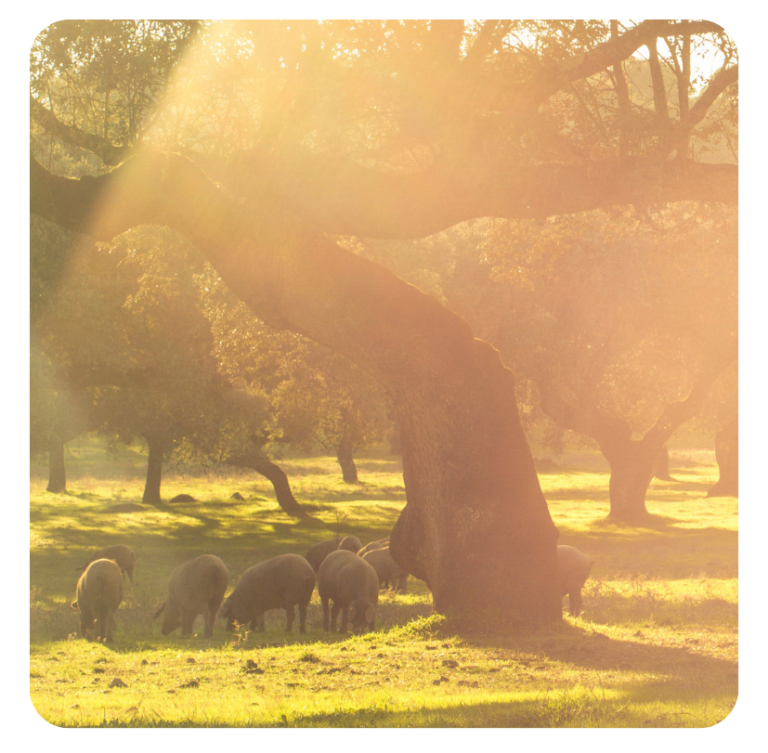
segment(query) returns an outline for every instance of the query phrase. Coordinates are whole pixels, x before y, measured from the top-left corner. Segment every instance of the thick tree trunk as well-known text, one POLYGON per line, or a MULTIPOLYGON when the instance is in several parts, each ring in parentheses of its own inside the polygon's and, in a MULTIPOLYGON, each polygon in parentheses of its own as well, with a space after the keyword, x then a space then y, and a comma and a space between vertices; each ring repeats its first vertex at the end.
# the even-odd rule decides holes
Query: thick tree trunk
POLYGON ((148 504, 156 506, 162 503, 160 492, 162 476, 162 471, 163 459, 166 447, 164 443, 155 439, 151 439, 147 438, 148 450, 148 463, 146 481, 142 501, 144 504, 148 504))
POLYGON ((448 614, 493 611, 535 618, 555 619, 561 617, 555 568, 557 534, 545 503, 517 411, 513 375, 501 365, 497 352, 485 343, 475 339, 450 368, 435 368, 431 378, 403 386, 395 401, 401 433, 404 478, 408 501, 389 538, 393 558, 413 575, 426 581, 432 590, 437 610, 448 614))
POLYGON ((632 440, 632 430, 625 420, 605 416, 596 411, 571 405, 562 400, 547 380, 538 380, 542 410, 561 426, 578 432, 597 441, 601 451, 610 464, 609 496, 610 504, 609 518, 625 522, 633 522, 648 516, 645 504, 646 492, 654 475, 662 447, 667 438, 652 430, 640 441, 632 440))
POLYGON ((289 515, 295 517, 303 517, 307 514, 301 507, 292 492, 288 478, 284 471, 270 460, 263 452, 252 452, 245 456, 230 457, 226 460, 227 464, 239 467, 245 467, 254 470, 265 477, 272 483, 278 504, 289 515))
POLYGON ((648 515, 645 503, 647 490, 654 476, 659 452, 659 448, 653 444, 640 441, 629 440, 618 444, 607 452, 603 451, 612 467, 609 485, 610 511, 609 516, 614 519, 629 522, 635 521, 648 515))
POLYGON ((401 444, 400 431, 399 427, 396 424, 392 432, 390 445, 389 452, 390 455, 402 455, 402 448, 401 444))
POLYGON ((357 470, 353 456, 353 444, 351 439, 346 433, 342 438, 337 448, 337 459, 341 468, 344 482, 349 483, 358 483, 358 477, 357 470))
POLYGON ((707 497, 728 496, 738 497, 738 417, 715 434, 715 453, 720 472, 720 479, 708 490, 707 497))
POLYGON ((171 226, 186 235, 203 252, 232 291, 268 324, 297 331, 343 354, 373 374, 391 394, 401 434, 407 502, 389 541, 394 559, 411 574, 428 582, 438 612, 463 616, 483 624, 490 613, 507 620, 560 620, 561 608, 556 555, 557 533, 543 496, 517 410, 513 376, 490 345, 474 338, 468 324, 436 301, 373 262, 346 251, 303 224, 301 219, 276 203, 271 187, 260 184, 258 172, 244 175, 241 185, 229 184, 229 195, 215 186, 188 161, 176 155, 135 156, 103 180, 64 181, 44 176, 42 167, 33 165, 33 209, 57 222, 105 239, 137 224, 152 222, 171 226))
POLYGON ((669 468, 669 452, 666 444, 663 445, 658 454, 654 470, 654 477, 661 480, 674 481, 675 479, 670 475, 669 468))
POLYGON ((51 437, 49 443, 49 479, 47 489, 48 492, 59 493, 66 491, 66 476, 64 458, 64 442, 58 434, 54 433, 51 437))
POLYGON ((283 510, 288 514, 295 517, 301 517, 306 515, 292 493, 287 475, 280 467, 270 461, 267 457, 262 455, 256 458, 256 462, 252 467, 259 473, 265 477, 272 483, 278 503, 283 510))

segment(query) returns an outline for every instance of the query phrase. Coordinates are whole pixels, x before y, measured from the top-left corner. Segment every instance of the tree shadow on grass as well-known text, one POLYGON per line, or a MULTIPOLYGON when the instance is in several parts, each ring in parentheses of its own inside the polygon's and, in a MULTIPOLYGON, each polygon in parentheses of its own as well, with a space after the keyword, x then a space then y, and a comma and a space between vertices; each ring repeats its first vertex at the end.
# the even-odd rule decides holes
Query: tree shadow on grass
MULTIPOLYGON (((645 691, 627 691, 619 698, 606 697, 598 688, 573 697, 563 697, 544 691, 535 692, 533 698, 513 699, 509 701, 472 700, 472 696, 481 691, 453 687, 449 685, 440 685, 443 691, 439 703, 403 710, 390 710, 386 701, 373 708, 350 710, 337 710, 312 714, 294 713, 281 724, 274 726, 307 727, 368 728, 375 727, 400 728, 565 728, 627 727, 632 728, 687 727, 709 726, 690 712, 658 713, 658 696, 664 696, 664 686, 659 686, 660 695, 648 697, 645 691)), ((735 698, 714 689, 704 697, 721 699, 732 708, 735 698)), ((386 689, 392 687, 385 683, 381 688, 386 689)))
POLYGON ((102 499, 101 495, 96 492, 92 492, 81 490, 76 491, 72 490, 65 490, 61 492, 46 492, 46 496, 50 495, 58 497, 62 497, 65 499, 69 498, 74 500, 78 499, 90 501, 102 499))
POLYGON ((688 481, 676 480, 676 483, 672 482, 656 482, 649 488, 647 496, 648 500, 654 502, 681 502, 681 492, 694 493, 705 498, 711 483, 688 481))
POLYGON ((595 485, 576 489, 571 487, 558 490, 549 489, 545 492, 545 496, 548 501, 557 501, 561 500, 574 501, 586 500, 603 502, 609 500, 607 481, 605 485, 595 485))
MULTIPOLYGON (((682 473, 670 480, 654 479, 649 487, 647 494, 648 500, 654 502, 681 502, 682 493, 699 494, 704 498, 713 482, 686 479, 679 477, 687 474, 682 473)), ((604 472, 604 482, 576 488, 570 486, 560 489, 548 489, 545 494, 547 500, 588 500, 605 501, 609 499, 609 490, 610 472, 604 472)), ((562 468, 556 473, 552 471, 552 475, 561 475, 565 473, 570 476, 583 475, 589 474, 594 475, 600 471, 573 470, 562 468)))
POLYGON ((539 662, 556 661, 585 669, 608 671, 630 670, 651 675, 684 678, 691 673, 725 682, 736 683, 738 667, 736 661, 697 652, 695 645, 665 646, 653 645, 644 641, 641 630, 635 641, 613 639, 595 630, 565 623, 559 629, 515 636, 473 632, 464 629, 460 634, 465 644, 494 649, 497 660, 539 662))
POLYGON ((731 528, 710 526, 706 528, 691 528, 684 519, 653 513, 629 521, 618 520, 610 516, 593 521, 590 526, 591 530, 607 535, 615 534, 628 539, 636 538, 652 534, 668 534, 676 536, 694 536, 698 533, 727 532, 737 537, 737 532, 731 528))

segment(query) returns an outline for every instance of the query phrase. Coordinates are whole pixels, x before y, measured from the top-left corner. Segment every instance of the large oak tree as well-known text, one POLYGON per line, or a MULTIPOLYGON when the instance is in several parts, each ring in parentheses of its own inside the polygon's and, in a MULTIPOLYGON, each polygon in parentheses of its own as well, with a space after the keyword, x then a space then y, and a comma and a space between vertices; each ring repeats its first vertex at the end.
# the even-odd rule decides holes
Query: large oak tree
POLYGON ((172 24, 173 32, 121 21, 97 30, 65 22, 48 27, 34 46, 32 112, 36 125, 31 173, 32 211, 70 228, 107 240, 139 224, 163 224, 183 233, 205 255, 231 290, 269 324, 299 332, 349 357, 376 377, 390 393, 400 430, 407 503, 390 537, 393 557, 412 574, 428 582, 437 610, 450 613, 495 612, 511 616, 554 620, 560 613, 555 550, 557 535, 540 488, 515 402, 514 377, 490 345, 474 338, 469 325, 438 302, 376 264, 340 247, 330 234, 396 238, 422 237, 472 217, 537 218, 606 206, 684 200, 736 202, 737 167, 694 160, 696 131, 715 100, 733 91, 737 76, 732 44, 719 26, 703 21, 647 21, 626 27, 614 22, 291 22, 172 24), (627 96, 623 65, 642 52, 655 72, 673 53, 680 66, 678 105, 674 108, 654 73, 652 102, 638 109, 627 96), (118 167, 78 178, 56 174, 41 163, 41 148, 62 140, 118 167), (717 50, 719 69, 690 102, 692 50, 717 50))

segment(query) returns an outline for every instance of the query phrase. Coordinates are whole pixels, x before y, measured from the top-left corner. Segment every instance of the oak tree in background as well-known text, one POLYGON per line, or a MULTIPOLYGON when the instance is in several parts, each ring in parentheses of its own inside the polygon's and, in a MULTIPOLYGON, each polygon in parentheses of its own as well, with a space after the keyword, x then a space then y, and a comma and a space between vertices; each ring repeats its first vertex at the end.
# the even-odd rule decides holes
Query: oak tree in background
MULTIPOLYGON (((552 265, 559 271, 533 293, 534 310, 545 327, 522 354, 523 370, 537 382, 542 409, 558 424, 594 439, 612 467, 609 488, 611 518, 628 521, 646 516, 645 497, 650 482, 657 473, 660 456, 675 430, 700 412, 714 383, 736 359, 736 235, 732 217, 722 217, 697 225, 694 212, 678 206, 677 216, 652 229, 613 220, 595 234, 585 228, 566 239, 558 236, 559 228, 544 243, 554 243, 553 252, 563 257, 552 265)), ((522 268, 531 248, 524 241, 515 247, 522 268)))
POLYGON ((63 380, 63 374, 57 371, 51 361, 42 350, 36 326, 49 290, 58 283, 64 268, 64 254, 55 252, 43 257, 56 241, 62 242, 70 234, 54 225, 33 216, 30 226, 31 249, 30 266, 30 311, 31 325, 30 396, 30 454, 46 454, 48 458, 49 477, 47 491, 57 493, 66 491, 65 445, 88 427, 87 408, 82 413, 77 410, 77 402, 71 399, 75 394, 63 380))
POLYGON ((49 360, 33 346, 30 368, 30 450, 32 455, 43 454, 48 455, 48 482, 46 490, 53 493, 61 493, 66 491, 65 447, 69 442, 91 429, 91 398, 84 389, 73 389, 56 379, 56 372, 49 360))
POLYGON ((197 460, 221 453, 220 443, 247 442, 247 434, 257 430, 265 420, 266 408, 258 399, 233 396, 234 389, 217 371, 209 322, 200 309, 196 278, 203 272, 198 255, 188 258, 190 250, 178 235, 156 228, 140 228, 122 236, 116 243, 97 245, 84 238, 63 237, 51 226, 34 229, 32 248, 32 328, 36 359, 33 371, 33 441, 48 437, 51 457, 51 486, 63 486, 63 444, 84 431, 97 430, 114 442, 128 443, 140 437, 148 449, 148 467, 143 502, 159 505, 163 463, 184 444, 184 458, 197 460), (45 262, 66 255, 65 271, 45 262))
POLYGON ((556 569, 556 532, 543 497, 515 403, 514 379, 491 346, 475 338, 468 324, 433 299, 376 264, 342 248, 327 233, 384 238, 419 238, 473 217, 542 218, 605 207, 687 200, 736 203, 736 166, 702 162, 696 146, 697 128, 718 97, 734 90, 738 72, 733 45, 720 27, 707 21, 584 22, 444 21, 274 22, 200 24, 166 82, 160 105, 135 129, 112 134, 110 124, 127 122, 126 115, 110 115, 105 97, 99 129, 77 118, 65 84, 86 71, 79 45, 95 52, 88 71, 109 68, 111 35, 62 23, 46 28, 33 48, 33 97, 47 112, 34 114, 36 129, 108 159, 114 146, 131 150, 128 159, 115 169, 77 180, 48 170, 36 134, 31 165, 32 212, 105 241, 141 224, 166 225, 186 236, 207 258, 230 289, 268 324, 300 333, 343 354, 375 376, 391 396, 401 439, 407 503, 391 535, 391 551, 400 565, 430 586, 437 610, 480 618, 487 612, 531 619, 560 619, 560 600, 556 569), (623 64, 642 52, 654 71, 666 40, 679 51, 678 89, 686 94, 676 111, 654 77, 653 102, 638 108, 628 96, 623 64), (691 56, 703 48, 715 54, 716 72, 700 84, 692 80, 691 56), (597 88, 613 117, 596 119, 592 102, 597 88), (52 84, 42 91, 40 70, 51 71, 52 84), (51 63, 56 45, 68 51, 51 63))

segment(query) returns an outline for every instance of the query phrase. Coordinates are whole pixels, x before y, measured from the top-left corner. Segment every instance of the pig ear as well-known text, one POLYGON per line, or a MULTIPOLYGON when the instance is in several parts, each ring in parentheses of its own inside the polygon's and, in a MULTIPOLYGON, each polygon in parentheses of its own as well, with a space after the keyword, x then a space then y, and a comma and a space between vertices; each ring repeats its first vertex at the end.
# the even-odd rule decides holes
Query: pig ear
POLYGON ((375 611, 374 606, 369 604, 365 611, 365 619, 366 623, 370 624, 374 617, 375 611))
POLYGON ((78 609, 78 603, 75 599, 75 601, 71 602, 70 607, 73 609, 78 609))
POLYGON ((162 605, 153 616, 152 620, 153 619, 155 619, 162 613, 166 606, 166 602, 165 601, 162 605))

